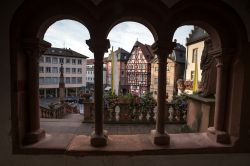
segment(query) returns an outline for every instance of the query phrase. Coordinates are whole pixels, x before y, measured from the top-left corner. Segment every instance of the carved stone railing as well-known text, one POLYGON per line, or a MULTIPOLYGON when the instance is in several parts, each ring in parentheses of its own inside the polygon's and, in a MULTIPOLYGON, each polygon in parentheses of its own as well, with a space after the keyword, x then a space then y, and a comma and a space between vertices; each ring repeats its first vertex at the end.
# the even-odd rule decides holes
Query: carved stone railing
MULTIPOLYGON (((104 122, 107 123, 155 123, 157 110, 156 112, 156 107, 143 113, 140 109, 133 110, 133 114, 131 109, 130 111, 129 103, 118 103, 115 107, 111 108, 108 108, 104 109, 104 122)), ((167 103, 165 115, 165 123, 186 123, 186 111, 182 112, 183 111, 176 110, 174 104, 170 103, 167 103)), ((84 105, 84 122, 88 123, 89 122, 93 122, 94 120, 94 103, 92 102, 85 102, 84 105)))
POLYGON ((40 106, 40 113, 41 111, 40 117, 43 118, 52 118, 59 119, 63 117, 66 113, 66 112, 63 105, 58 107, 52 108, 48 108, 40 106))
POLYGON ((58 119, 63 118, 66 114, 71 113, 79 113, 79 110, 77 108, 77 104, 73 104, 65 103, 63 104, 54 104, 51 106, 46 106, 48 107, 42 106, 40 106, 40 117, 43 118, 53 118, 58 119))

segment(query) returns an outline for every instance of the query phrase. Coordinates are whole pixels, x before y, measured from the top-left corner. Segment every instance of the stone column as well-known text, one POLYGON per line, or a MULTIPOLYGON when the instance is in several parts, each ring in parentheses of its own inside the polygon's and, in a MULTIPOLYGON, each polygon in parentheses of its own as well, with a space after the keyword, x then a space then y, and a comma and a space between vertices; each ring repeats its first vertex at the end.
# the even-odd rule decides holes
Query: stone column
POLYGON ((210 52, 209 51, 210 56, 214 56, 216 60, 217 64, 216 65, 217 69, 216 88, 216 98, 215 105, 214 122, 214 126, 208 128, 208 136, 217 142, 227 144, 231 143, 230 142, 230 137, 228 133, 226 131, 226 126, 225 121, 226 117, 227 105, 226 106, 227 98, 228 85, 229 77, 229 73, 228 69, 230 57, 230 52, 223 50, 214 50, 210 52))
POLYGON ((41 139, 45 137, 45 131, 40 128, 40 115, 39 107, 40 109, 39 102, 39 58, 46 50, 48 48, 52 45, 51 44, 42 40, 36 39, 25 39, 23 43, 23 48, 26 55, 28 64, 27 65, 27 71, 28 93, 28 99, 27 103, 28 107, 26 115, 25 133, 23 143, 26 144, 31 144, 37 142, 41 139))
POLYGON ((105 39, 94 39, 96 40, 90 39, 92 40, 88 40, 85 42, 89 45, 90 49, 94 54, 94 60, 95 58, 94 67, 94 93, 95 113, 95 129, 91 136, 91 140, 90 141, 92 146, 98 147, 107 145, 107 141, 108 137, 107 136, 107 132, 103 130, 103 126, 104 118, 103 113, 104 115, 103 108, 103 80, 103 61, 104 53, 108 51, 108 49, 110 46, 109 40, 105 39))
POLYGON ((156 125, 156 129, 151 131, 152 138, 154 143, 158 145, 167 145, 170 143, 170 139, 169 135, 165 132, 165 124, 164 119, 165 115, 166 103, 166 82, 167 74, 166 70, 167 64, 167 58, 174 48, 176 44, 174 43, 169 43, 165 42, 161 43, 158 41, 151 47, 158 56, 158 87, 157 106, 157 110, 156 125))

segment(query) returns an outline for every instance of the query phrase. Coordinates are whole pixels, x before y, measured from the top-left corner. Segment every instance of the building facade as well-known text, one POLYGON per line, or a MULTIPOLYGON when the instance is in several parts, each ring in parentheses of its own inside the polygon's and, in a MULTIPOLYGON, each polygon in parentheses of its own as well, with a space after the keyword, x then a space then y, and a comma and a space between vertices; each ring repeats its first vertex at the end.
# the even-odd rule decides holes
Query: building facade
POLYGON ((59 97, 59 89, 60 71, 61 64, 63 64, 65 88, 65 97, 73 96, 77 96, 80 90, 86 86, 86 60, 87 56, 78 53, 70 49, 56 48, 50 48, 39 58, 39 92, 41 98, 52 98, 59 97))
MULTIPOLYGON (((184 46, 178 43, 177 44, 177 45, 171 54, 170 54, 168 59, 167 60, 166 87, 166 92, 168 95, 168 99, 171 100, 172 98, 172 96, 177 94, 177 85, 176 83, 178 79, 183 79, 185 70, 185 58, 186 50, 184 46)), ((158 87, 158 70, 159 66, 158 63, 158 59, 155 55, 155 57, 151 62, 151 82, 150 91, 153 92, 153 96, 156 100, 157 99, 158 87)))
MULTIPOLYGON (((87 59, 86 72, 86 89, 89 90, 94 90, 94 59, 87 59)), ((106 65, 104 62, 103 69, 103 85, 105 85, 105 87, 107 83, 106 78, 106 65)))
POLYGON ((194 26, 194 30, 192 30, 187 39, 186 45, 187 49, 186 60, 186 65, 185 80, 189 81, 193 81, 194 77, 195 69, 195 63, 197 60, 198 72, 198 80, 200 83, 201 79, 201 72, 200 65, 201 57, 204 47, 204 43, 205 39, 209 37, 208 33, 204 30, 196 26, 194 26))
MULTIPOLYGON (((124 94, 129 91, 129 88, 127 74, 127 62, 130 55, 130 53, 125 50, 121 48, 118 48, 115 52, 114 50, 113 68, 113 75, 114 90, 117 95, 120 94, 124 94)), ((107 59, 107 85, 111 87, 112 85, 112 55, 111 53, 107 59)))
POLYGON ((151 77, 151 61, 154 57, 154 55, 150 46, 145 44, 145 45, 141 43, 137 40, 132 49, 131 54, 128 60, 127 65, 127 69, 128 85, 130 85, 130 92, 138 94, 139 96, 146 92, 146 91, 150 91, 151 77))

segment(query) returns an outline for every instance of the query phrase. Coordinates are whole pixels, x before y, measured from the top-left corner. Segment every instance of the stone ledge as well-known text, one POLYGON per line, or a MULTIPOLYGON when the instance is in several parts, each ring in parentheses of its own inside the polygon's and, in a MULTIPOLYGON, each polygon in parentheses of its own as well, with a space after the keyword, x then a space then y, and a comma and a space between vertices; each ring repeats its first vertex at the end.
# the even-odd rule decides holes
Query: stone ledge
POLYGON ((205 103, 215 103, 215 98, 204 98, 197 95, 188 95, 187 94, 188 98, 198 101, 205 103))
POLYGON ((136 155, 157 155, 180 154, 215 153, 227 153, 236 151, 232 145, 225 145, 214 142, 208 137, 206 133, 197 133, 169 134, 170 138, 170 145, 160 146, 153 144, 150 138, 150 134, 126 135, 109 135, 108 145, 104 147, 94 147, 90 145, 90 136, 83 135, 65 134, 52 134, 47 134, 46 138, 35 144, 23 147, 17 151, 17 154, 63 154, 81 156, 109 155, 129 155, 127 156, 136 155))

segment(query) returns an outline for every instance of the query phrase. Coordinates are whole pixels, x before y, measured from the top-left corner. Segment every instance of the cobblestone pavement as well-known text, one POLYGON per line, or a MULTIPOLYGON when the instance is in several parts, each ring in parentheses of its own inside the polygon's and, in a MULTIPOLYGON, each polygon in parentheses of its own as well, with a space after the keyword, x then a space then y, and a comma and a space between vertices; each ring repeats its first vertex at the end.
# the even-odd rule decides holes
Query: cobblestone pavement
MULTIPOLYGON (((44 130, 48 133, 66 133, 79 134, 89 135, 94 129, 94 124, 92 123, 82 123, 83 119, 83 116, 79 114, 70 114, 68 115, 62 119, 49 119, 41 118, 40 122, 41 124, 41 128, 46 129, 44 130)), ((119 135, 145 134, 150 133, 150 130, 154 129, 156 125, 152 124, 104 124, 104 129, 108 131, 109 135, 116 134, 114 135, 121 134, 119 135)), ((179 130, 181 126, 180 124, 167 124, 166 123, 165 128, 168 133, 179 133, 179 130)))

